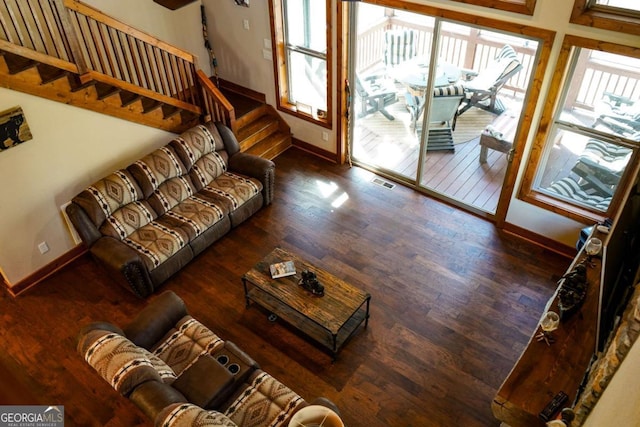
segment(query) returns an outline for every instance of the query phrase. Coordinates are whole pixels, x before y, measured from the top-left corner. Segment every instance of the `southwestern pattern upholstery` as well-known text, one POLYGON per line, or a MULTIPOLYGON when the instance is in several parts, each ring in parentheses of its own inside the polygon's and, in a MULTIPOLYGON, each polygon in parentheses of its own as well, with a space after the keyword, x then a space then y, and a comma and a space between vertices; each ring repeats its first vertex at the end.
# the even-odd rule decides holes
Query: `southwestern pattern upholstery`
POLYGON ((67 208, 68 216, 95 259, 107 268, 111 275, 132 292, 141 297, 149 296, 167 279, 193 258, 233 228, 240 224, 264 206, 269 205, 273 197, 274 165, 271 161, 240 152, 237 140, 229 128, 220 123, 209 123, 190 129, 163 146, 129 165, 92 184, 75 197, 67 208))
MULTIPOLYGON (((77 350, 92 368, 115 389, 135 403, 158 427, 211 426, 287 427, 292 415, 309 404, 291 389, 261 369, 255 361, 231 342, 223 340, 187 312, 184 302, 173 292, 167 291, 154 298, 126 328, 122 329, 107 322, 95 322, 83 327, 78 337, 77 350)), ((337 410, 334 404, 323 397, 312 402, 337 410)))
POLYGON ((182 404, 175 404, 166 408, 165 412, 158 416, 155 427, 190 427, 194 426, 203 427, 235 427, 238 425, 220 412, 212 410, 206 411, 196 405, 188 403, 182 404))
POLYGON ((259 370, 250 384, 224 413, 238 425, 259 425, 272 426, 279 425, 288 420, 304 401, 301 397, 267 373, 259 370))

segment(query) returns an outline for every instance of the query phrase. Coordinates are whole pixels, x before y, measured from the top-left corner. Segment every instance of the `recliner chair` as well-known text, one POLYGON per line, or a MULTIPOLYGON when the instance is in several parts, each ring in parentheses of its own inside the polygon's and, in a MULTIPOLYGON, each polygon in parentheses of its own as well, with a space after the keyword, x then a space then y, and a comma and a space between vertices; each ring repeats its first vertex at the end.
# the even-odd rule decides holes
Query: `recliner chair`
MULTIPOLYGON (((188 314, 184 302, 174 292, 168 291, 155 298, 139 314, 133 322, 123 329, 107 322, 94 322, 84 327, 79 334, 77 348, 82 357, 116 390, 134 402, 158 426, 187 426, 185 419, 202 419, 216 422, 201 425, 244 426, 287 426, 289 419, 299 410, 309 405, 302 397, 262 370, 252 358, 229 341, 224 341, 208 328, 188 314)), ((314 402, 337 412, 335 404, 321 397, 314 402)))

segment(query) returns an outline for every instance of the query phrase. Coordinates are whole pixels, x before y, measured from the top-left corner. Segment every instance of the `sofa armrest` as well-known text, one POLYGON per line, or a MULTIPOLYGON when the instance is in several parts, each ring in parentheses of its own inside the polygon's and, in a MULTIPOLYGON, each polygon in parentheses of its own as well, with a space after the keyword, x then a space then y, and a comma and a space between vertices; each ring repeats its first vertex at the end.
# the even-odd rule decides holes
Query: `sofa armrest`
POLYGON ((179 376, 172 385, 186 397, 188 401, 204 408, 215 408, 223 398, 221 397, 228 395, 234 383, 232 374, 210 355, 205 354, 179 376))
POLYGON ((154 420, 161 411, 171 405, 178 403, 184 403, 188 402, 185 396, 171 386, 159 381, 147 381, 135 388, 129 396, 130 400, 135 403, 150 420, 154 420))
POLYGON ((274 195, 275 165, 272 161, 247 153, 237 153, 229 157, 229 170, 247 176, 257 179, 262 183, 263 187, 262 191, 264 199, 264 205, 266 206, 271 204, 274 195))
POLYGON ((184 301, 171 291, 165 291, 154 299, 144 308, 140 311, 136 317, 124 330, 127 337, 136 344, 149 350, 163 338, 168 331, 175 327, 179 320, 188 314, 184 301))
POLYGON ((84 243, 90 248, 102 235, 85 211, 78 205, 72 202, 64 210, 84 243))
POLYGON ((113 274, 113 278, 120 281, 124 286, 138 296, 144 298, 151 294, 154 290, 152 282, 147 269, 144 263, 137 253, 131 248, 117 239, 107 236, 103 236, 96 241, 90 249, 91 254, 103 264, 108 269, 118 274, 113 274), (126 283, 121 277, 126 278, 126 283))

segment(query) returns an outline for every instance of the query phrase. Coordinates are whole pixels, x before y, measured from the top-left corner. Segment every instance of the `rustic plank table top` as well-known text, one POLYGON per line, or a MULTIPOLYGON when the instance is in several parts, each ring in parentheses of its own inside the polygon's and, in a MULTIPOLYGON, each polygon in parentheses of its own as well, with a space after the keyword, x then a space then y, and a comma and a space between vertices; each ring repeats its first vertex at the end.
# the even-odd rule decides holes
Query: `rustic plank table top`
POLYGON ((368 325, 370 294, 315 266, 296 255, 281 248, 276 248, 260 261, 242 277, 247 307, 252 301, 272 312, 332 351, 334 358, 339 350, 364 321, 365 328, 368 325), (324 296, 317 296, 304 289, 299 283, 301 273, 305 270, 315 273, 319 282, 324 286, 324 296), (270 265, 285 261, 294 261, 297 274, 275 279, 271 278, 270 265))

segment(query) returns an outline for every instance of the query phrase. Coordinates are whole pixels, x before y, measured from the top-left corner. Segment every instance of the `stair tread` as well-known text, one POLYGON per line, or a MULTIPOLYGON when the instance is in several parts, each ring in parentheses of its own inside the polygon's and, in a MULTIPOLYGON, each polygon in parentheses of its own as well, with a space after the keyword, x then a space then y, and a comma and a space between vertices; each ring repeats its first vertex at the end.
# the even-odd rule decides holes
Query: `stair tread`
POLYGON ((273 126, 278 127, 279 123, 277 119, 269 115, 263 115, 258 118, 250 122, 245 125, 240 127, 238 131, 238 138, 243 140, 250 137, 255 134, 268 128, 273 126))

